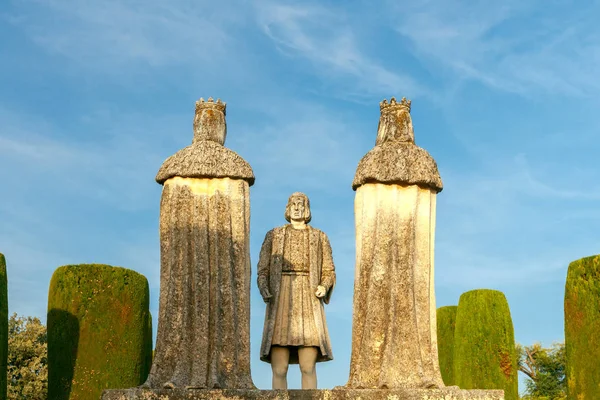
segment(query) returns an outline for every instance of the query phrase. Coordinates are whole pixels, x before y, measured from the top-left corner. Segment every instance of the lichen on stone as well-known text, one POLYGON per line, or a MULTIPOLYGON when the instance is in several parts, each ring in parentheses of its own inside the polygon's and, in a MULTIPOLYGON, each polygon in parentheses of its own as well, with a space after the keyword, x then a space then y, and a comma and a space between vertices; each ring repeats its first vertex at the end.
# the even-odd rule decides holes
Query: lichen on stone
POLYGON ((365 183, 379 183, 409 185, 417 185, 424 188, 430 188, 440 193, 443 188, 442 182, 436 162, 427 151, 410 142, 388 141, 373 148, 359 162, 352 185, 353 191, 365 183))
POLYGON ((204 140, 195 142, 195 143, 179 151, 165 160, 158 172, 156 177, 156 181, 161 184, 170 178, 174 177, 191 178, 225 178, 242 179, 248 182, 249 186, 253 184, 255 179, 253 171, 251 167, 243 158, 233 151, 213 141, 204 140))
POLYGON ((389 103, 385 100, 380 103, 381 113, 375 147, 371 150, 360 160, 352 185, 353 191, 365 183, 377 183, 407 185, 417 185, 423 188, 430 188, 437 192, 442 191, 443 187, 436 162, 427 151, 417 146, 414 142, 414 132, 410 113, 411 101, 404 98, 398 103, 393 97, 389 103))

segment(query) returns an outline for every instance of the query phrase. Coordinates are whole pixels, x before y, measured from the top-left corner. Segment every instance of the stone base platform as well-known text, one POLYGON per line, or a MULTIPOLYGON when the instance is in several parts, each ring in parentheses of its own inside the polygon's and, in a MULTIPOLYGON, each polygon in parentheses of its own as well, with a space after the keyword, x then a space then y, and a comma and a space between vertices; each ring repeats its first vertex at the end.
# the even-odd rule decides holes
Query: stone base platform
POLYGON ((149 389, 127 389, 105 390, 102 396, 102 400, 223 400, 257 399, 264 400, 343 400, 351 399, 374 400, 504 400, 504 390, 462 390, 453 387, 441 389, 354 389, 336 388, 332 390, 239 390, 232 389, 220 390, 188 389, 176 389, 172 390, 166 389, 153 390, 149 389))

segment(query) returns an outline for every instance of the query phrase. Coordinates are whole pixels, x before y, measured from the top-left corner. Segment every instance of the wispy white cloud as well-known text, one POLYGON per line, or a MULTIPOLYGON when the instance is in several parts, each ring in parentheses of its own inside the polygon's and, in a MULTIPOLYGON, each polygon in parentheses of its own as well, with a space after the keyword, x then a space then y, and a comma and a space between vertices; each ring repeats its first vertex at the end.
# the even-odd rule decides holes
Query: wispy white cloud
MULTIPOLYGON (((3 176, 14 181, 15 185, 26 187, 32 183, 46 185, 55 194, 63 196, 67 195, 102 201, 117 208, 133 210, 148 207, 148 194, 152 192, 154 173, 167 155, 162 155, 158 145, 174 139, 164 135, 173 125, 173 118, 169 116, 160 116, 150 121, 145 117, 133 120, 111 114, 111 125, 108 131, 100 133, 92 130, 81 141, 74 141, 63 137, 59 134, 60 128, 37 116, 12 113, 6 109, 0 109, 0 120, 2 124, 0 131, 0 154, 2 154, 3 176)), ((94 122, 107 124, 106 120, 94 122)))
MULTIPOLYGON (((170 117, 158 117, 145 130, 142 121, 148 121, 147 117, 133 121, 110 112, 103 117, 112 119, 118 128, 99 133, 93 129, 78 140, 62 136, 60 127, 35 114, 23 114, 0 106, 0 176, 5 186, 12 188, 4 193, 0 208, 3 223, 0 232, 0 251, 7 256, 9 273, 9 306, 12 312, 44 318, 46 303, 45 297, 52 272, 60 265, 86 263, 105 263, 133 269, 146 275, 153 290, 158 284, 158 252, 156 232, 158 213, 154 211, 161 188, 153 180, 155 172, 162 160, 153 145, 162 142, 160 132, 174 125, 170 117), (122 223, 122 219, 127 219, 130 223, 122 223)), ((107 121, 97 116, 88 116, 86 123, 102 127, 107 121)))
POLYGON ((538 253, 534 248, 531 255, 520 255, 508 254, 503 257, 496 257, 488 255, 486 249, 478 249, 468 245, 458 246, 454 243, 443 242, 438 248, 438 257, 443 258, 444 262, 437 265, 436 283, 437 287, 446 287, 459 288, 464 291, 479 288, 531 287, 535 286, 542 287, 550 282, 564 280, 564 272, 568 264, 573 258, 569 256, 571 252, 559 251, 546 251, 538 253))
POLYGON ((439 287, 459 287, 464 290, 481 287, 540 287, 550 282, 563 281, 565 269, 569 262, 582 256, 597 252, 598 245, 597 236, 585 234, 593 231, 600 217, 594 206, 600 196, 597 184, 582 189, 557 186, 555 181, 544 182, 536 176, 536 172, 522 154, 513 159, 495 163, 495 167, 485 166, 481 169, 457 174, 446 170, 445 181, 447 188, 438 196, 438 221, 436 239, 436 258, 439 266, 436 282, 439 287), (576 242, 571 241, 574 234, 580 238, 576 242))
POLYGON ((9 288, 9 309, 11 313, 17 311, 22 314, 38 316, 44 318, 46 311, 46 301, 44 295, 47 291, 52 271, 59 265, 69 263, 69 258, 53 247, 55 235, 62 230, 60 226, 47 226, 33 207, 24 206, 19 208, 18 212, 27 211, 23 218, 5 213, 1 208, 0 213, 3 218, 2 230, 0 228, 0 250, 6 257, 9 288))
POLYGON ((269 36, 283 54, 308 61, 314 74, 330 81, 340 82, 346 80, 344 87, 347 96, 357 98, 380 93, 406 93, 412 97, 422 95, 427 91, 410 76, 388 67, 384 62, 376 60, 366 55, 356 37, 356 26, 346 17, 342 9, 328 8, 313 4, 285 4, 262 1, 256 4, 257 20, 265 34, 269 36))
POLYGON ((531 3, 513 2, 490 3, 485 1, 471 2, 458 0, 441 4, 429 2, 390 4, 390 15, 391 23, 399 34, 411 41, 415 53, 425 63, 434 67, 444 66, 455 74, 453 78, 476 80, 492 88, 525 95, 540 93, 575 95, 594 95, 600 88, 597 65, 599 61, 600 49, 594 16, 600 11, 595 4, 577 6, 539 3, 535 6, 531 3))
MULTIPOLYGON (((546 182, 536 176, 526 157, 520 153, 516 158, 516 162, 521 168, 521 173, 520 175, 522 186, 528 195, 546 199, 551 198, 570 200, 595 201, 600 200, 600 182, 590 182, 578 187, 574 185, 582 181, 579 179, 568 179, 566 183, 553 181, 546 182)), ((568 174, 575 172, 567 166, 560 166, 568 174)))
MULTIPOLYGON (((260 134, 261 142, 256 152, 249 153, 248 158, 256 170, 261 173, 263 184, 274 184, 282 188, 288 186, 299 186, 314 190, 327 190, 333 186, 333 191, 338 190, 338 184, 346 181, 348 191, 357 162, 360 157, 363 143, 362 134, 349 121, 345 121, 332 110, 323 110, 305 105, 294 109, 294 115, 287 115, 287 119, 276 119, 268 121, 260 134)), ((247 144, 257 136, 241 134, 247 144)))
POLYGON ((155 66, 175 66, 195 61, 210 61, 221 57, 233 43, 226 27, 236 23, 236 17, 240 15, 234 8, 223 5, 216 7, 214 2, 179 1, 175 4, 156 1, 140 1, 136 0, 95 2, 63 1, 14 0, 15 9, 9 16, 9 21, 25 29, 35 42, 51 53, 59 54, 89 67, 101 68, 112 67, 129 68, 129 64, 155 66))

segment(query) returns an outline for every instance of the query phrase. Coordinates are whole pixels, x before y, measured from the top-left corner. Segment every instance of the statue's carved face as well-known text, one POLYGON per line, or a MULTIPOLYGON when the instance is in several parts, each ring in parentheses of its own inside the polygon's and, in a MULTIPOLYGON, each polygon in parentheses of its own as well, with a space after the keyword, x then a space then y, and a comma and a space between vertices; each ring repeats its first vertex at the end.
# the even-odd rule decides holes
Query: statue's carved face
POLYGON ((312 219, 311 215, 310 204, 308 197, 304 194, 300 192, 294 192, 288 199, 284 215, 286 220, 289 222, 293 221, 303 221, 309 223, 312 219))
POLYGON ((293 220, 297 221, 304 220, 305 212, 305 200, 301 197, 295 197, 291 200, 290 205, 290 219, 293 220))

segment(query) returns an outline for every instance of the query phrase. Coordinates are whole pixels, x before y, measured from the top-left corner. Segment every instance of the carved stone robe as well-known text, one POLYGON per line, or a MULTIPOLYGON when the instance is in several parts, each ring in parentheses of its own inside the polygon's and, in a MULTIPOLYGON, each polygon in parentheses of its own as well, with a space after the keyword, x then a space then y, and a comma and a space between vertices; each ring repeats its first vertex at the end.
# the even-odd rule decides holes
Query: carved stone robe
POLYGON ((164 162, 157 175, 157 182, 164 185, 161 199, 160 218, 160 232, 161 252, 159 309, 156 348, 150 373, 144 386, 150 388, 179 387, 238 389, 254 388, 250 372, 250 283, 249 220, 250 216, 249 187, 255 182, 251 166, 239 155, 223 146, 225 137, 225 104, 201 101, 196 104, 195 134, 193 144, 179 151, 164 162))
POLYGON ((435 160, 423 149, 415 145, 409 102, 396 103, 394 99, 390 106, 382 102, 380 122, 376 146, 363 157, 358 166, 353 185, 356 191, 355 204, 356 238, 356 264, 353 309, 353 329, 350 374, 347 386, 353 388, 420 388, 443 387, 438 358, 434 285, 434 242, 436 211, 436 194, 442 190, 442 183, 435 160))
MULTIPOLYGON (((312 306, 312 315, 318 336, 319 348, 318 362, 328 361, 333 359, 331 344, 327 327, 323 303, 328 304, 335 284, 335 274, 331 248, 327 236, 321 231, 307 225, 309 240, 308 260, 310 285, 312 289, 310 293, 310 302, 312 306), (325 296, 319 300, 314 294, 318 285, 324 286, 327 291, 325 296)), ((265 321, 260 356, 261 361, 269 362, 278 304, 281 291, 282 271, 284 263, 288 261, 284 250, 286 238, 286 226, 275 228, 267 233, 261 249, 258 267, 258 288, 268 288, 272 296, 271 301, 267 303, 265 321)), ((290 364, 298 363, 297 352, 290 351, 290 364)))

